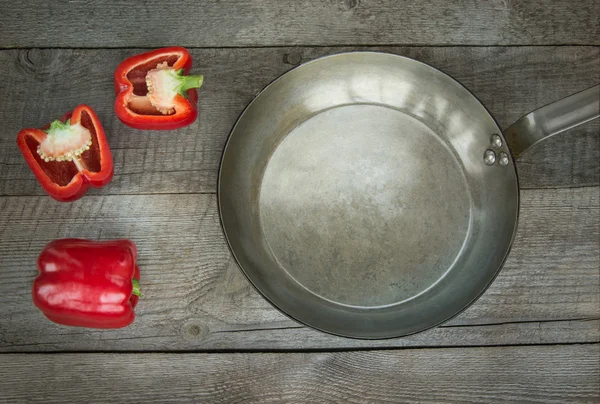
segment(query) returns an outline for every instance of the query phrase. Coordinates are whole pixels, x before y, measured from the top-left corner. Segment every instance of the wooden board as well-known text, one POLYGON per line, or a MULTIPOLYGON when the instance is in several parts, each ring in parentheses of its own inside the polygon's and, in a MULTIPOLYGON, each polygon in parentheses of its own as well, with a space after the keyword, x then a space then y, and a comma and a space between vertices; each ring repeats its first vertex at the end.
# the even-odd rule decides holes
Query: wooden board
POLYGON ((560 404, 567 402, 597 403, 599 399, 600 348, 595 345, 475 348, 419 349, 388 351, 310 353, 204 354, 58 354, 54 355, 22 354, 0 356, 0 395, 9 402, 47 403, 81 402, 156 403, 172 402, 235 403, 325 402, 362 403, 467 402, 480 403, 506 402, 560 404))
MULTIPOLYGON (((438 67, 459 80, 477 95, 497 119, 501 127, 507 127, 526 112, 600 82, 600 49, 596 47, 570 47, 517 47, 499 48, 477 47, 277 48, 255 49, 193 49, 192 53, 196 66, 193 71, 205 73, 206 81, 200 93, 200 117, 193 125, 176 131, 158 132, 134 130, 120 123, 112 111, 114 98, 112 75, 119 61, 141 50, 133 49, 103 50, 56 50, 42 49, 0 51, 1 94, 11 94, 10 99, 0 104, 0 195, 45 195, 14 144, 16 135, 22 127, 40 127, 81 103, 87 103, 96 109, 106 129, 115 160, 115 176, 111 184, 104 189, 91 191, 92 195, 174 193, 215 193, 220 156, 231 127, 248 102, 267 84, 299 62, 338 52, 354 50, 377 50, 409 56, 438 67)), ((597 120, 540 143, 518 161, 518 167, 522 188, 586 186, 599 184, 600 150, 600 124, 597 120)))
POLYGON ((39 0, 26 0, 19 2, 2 2, 0 6, 0 47, 157 47, 175 44, 192 47, 378 44, 441 45, 512 45, 599 44, 599 10, 596 0, 581 0, 575 5, 567 0, 540 0, 533 2, 498 0, 484 2, 457 0, 434 3, 423 0, 330 0, 326 1, 294 0, 268 0, 256 1, 232 0, 225 2, 193 1, 172 1, 168 3, 155 0, 134 3, 121 1, 90 1, 50 2, 39 0))
POLYGON ((220 228, 215 195, 200 194, 190 195, 88 196, 72 204, 58 203, 46 197, 0 197, 0 351, 113 350, 253 350, 395 346, 461 346, 542 343, 592 342, 600 340, 600 244, 600 196, 598 187, 579 188, 523 191, 519 230, 515 244, 505 267, 491 287, 478 302, 444 327, 408 338, 382 341, 358 341, 331 336, 302 327, 273 308, 253 289, 232 260, 220 228), (58 326, 46 320, 31 302, 30 285, 36 274, 35 259, 47 241, 63 237, 77 237, 95 239, 131 238, 138 244, 143 298, 137 309, 138 317, 132 326, 119 330, 91 330, 58 326))
POLYGON ((371 0, 156 1, 82 0, 65 2, 27 1, 0 3, 0 198, 0 402, 38 403, 95 402, 224 402, 229 403, 312 402, 370 403, 375 402, 529 402, 533 403, 600 402, 600 121, 592 122, 540 143, 518 161, 522 203, 519 232, 506 266, 489 290, 469 309, 441 327, 405 338, 369 342, 336 337, 304 327, 275 310, 253 289, 232 260, 219 225, 215 193, 219 159, 228 134, 240 112, 265 85, 299 63, 333 53, 356 50, 376 50, 410 56, 448 72, 476 94, 504 128, 530 110, 600 82, 600 8, 597 0, 479 1, 371 0), (120 330, 93 330, 58 326, 46 320, 30 301, 37 254, 48 241, 59 237, 132 238, 139 246, 143 294, 135 324, 120 330), (60 204, 45 196, 15 146, 15 136, 22 127, 40 127, 82 102, 94 106, 106 128, 115 161, 116 176, 110 185, 72 204, 60 204), (113 113, 112 75, 117 64, 129 55, 168 44, 190 47, 196 71, 205 74, 198 121, 185 129, 167 132, 136 131, 121 124, 113 113))

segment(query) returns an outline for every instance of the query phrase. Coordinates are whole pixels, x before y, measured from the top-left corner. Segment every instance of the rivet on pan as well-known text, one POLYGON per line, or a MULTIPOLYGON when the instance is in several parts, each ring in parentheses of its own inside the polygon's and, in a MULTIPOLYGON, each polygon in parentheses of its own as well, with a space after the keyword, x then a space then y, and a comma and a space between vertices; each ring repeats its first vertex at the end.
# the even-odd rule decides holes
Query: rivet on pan
POLYGON ((491 144, 494 148, 498 148, 502 147, 502 141, 501 137, 497 134, 493 134, 491 138, 491 144))
POLYGON ((493 150, 489 149, 485 151, 484 156, 484 161, 486 165, 490 165, 490 166, 494 164, 496 160, 496 156, 493 150))
POLYGON ((500 152, 498 158, 498 163, 500 166, 504 166, 508 165, 509 161, 509 159, 507 153, 503 152, 500 152))

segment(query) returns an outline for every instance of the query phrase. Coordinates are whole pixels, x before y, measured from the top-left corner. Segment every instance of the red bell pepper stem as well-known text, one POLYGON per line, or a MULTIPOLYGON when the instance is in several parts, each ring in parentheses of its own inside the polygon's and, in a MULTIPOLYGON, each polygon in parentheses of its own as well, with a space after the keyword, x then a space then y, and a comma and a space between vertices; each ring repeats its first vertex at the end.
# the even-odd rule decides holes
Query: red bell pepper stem
POLYGON ((132 279, 132 281, 133 289, 132 294, 138 297, 142 297, 140 290, 139 281, 136 279, 132 279))
POLYGON ((204 76, 202 75, 195 75, 193 76, 182 76, 181 85, 178 90, 178 91, 185 92, 191 89, 193 89, 198 88, 202 86, 204 80, 204 76))

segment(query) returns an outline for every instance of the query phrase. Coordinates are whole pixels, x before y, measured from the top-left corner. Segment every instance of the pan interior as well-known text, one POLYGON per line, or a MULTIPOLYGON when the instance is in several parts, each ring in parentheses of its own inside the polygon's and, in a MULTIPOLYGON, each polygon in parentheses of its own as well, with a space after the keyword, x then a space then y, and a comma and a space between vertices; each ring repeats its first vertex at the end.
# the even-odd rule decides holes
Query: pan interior
POLYGON ((397 303, 411 298, 423 292, 451 270, 468 234, 471 208, 471 201, 463 169, 453 149, 429 127, 407 113, 381 105, 355 104, 335 107, 316 114, 291 130, 274 151, 265 169, 260 189, 259 203, 261 227, 266 242, 278 263, 294 280, 314 294, 336 303, 352 306, 373 307, 397 303))

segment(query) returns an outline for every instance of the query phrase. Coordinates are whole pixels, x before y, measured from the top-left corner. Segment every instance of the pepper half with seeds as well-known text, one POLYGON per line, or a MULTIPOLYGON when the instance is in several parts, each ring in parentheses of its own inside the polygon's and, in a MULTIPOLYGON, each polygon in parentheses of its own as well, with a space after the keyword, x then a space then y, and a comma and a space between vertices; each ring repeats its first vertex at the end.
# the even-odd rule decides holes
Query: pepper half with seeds
POLYGON ((203 85, 203 75, 187 76, 192 61, 187 49, 179 47, 168 47, 133 56, 123 61, 116 70, 114 78, 117 97, 115 101, 115 113, 122 122, 133 128, 163 130, 175 129, 189 125, 196 120, 198 113, 196 103, 198 98, 196 89, 203 85))
POLYGON ((21 130, 17 136, 17 143, 27 163, 42 187, 51 197, 59 201, 71 201, 81 198, 87 191, 89 187, 102 187, 111 181, 113 174, 113 164, 112 157, 103 127, 93 109, 86 105, 78 105, 73 112, 67 114, 60 120, 56 120, 44 129, 29 128, 21 130))

